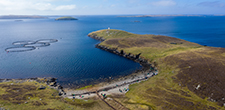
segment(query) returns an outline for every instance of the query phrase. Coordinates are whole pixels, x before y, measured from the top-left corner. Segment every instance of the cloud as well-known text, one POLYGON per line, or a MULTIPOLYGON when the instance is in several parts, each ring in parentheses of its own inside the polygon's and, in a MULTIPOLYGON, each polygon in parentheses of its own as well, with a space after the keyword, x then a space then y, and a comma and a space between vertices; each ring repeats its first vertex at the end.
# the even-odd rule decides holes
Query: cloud
POLYGON ((52 4, 48 3, 37 3, 36 4, 32 4, 29 6, 33 6, 31 7, 25 7, 25 8, 37 10, 41 11, 50 10, 51 10, 52 6, 53 8, 52 4))
POLYGON ((156 6, 172 6, 176 5, 176 2, 172 0, 162 0, 160 1, 152 2, 149 4, 156 6))
POLYGON ((63 5, 55 6, 50 3, 38 3, 33 6, 31 7, 27 7, 29 8, 39 10, 41 11, 50 10, 58 11, 63 10, 71 10, 76 8, 76 5, 63 5))
POLYGON ((53 9, 54 10, 71 10, 76 8, 76 5, 60 5, 62 6, 58 6, 53 9))
POLYGON ((27 0, 0 0, 0 8, 1 6, 0 10, 11 11, 16 10, 14 11, 23 10, 35 10, 42 11, 49 10, 54 11, 67 10, 71 10, 76 8, 76 5, 75 4, 65 5, 56 5, 55 6, 54 1, 58 1, 56 0, 27 0))
POLYGON ((219 1, 215 1, 211 2, 207 1, 208 2, 202 2, 197 5, 199 6, 212 7, 225 7, 225 3, 223 3, 219 1))

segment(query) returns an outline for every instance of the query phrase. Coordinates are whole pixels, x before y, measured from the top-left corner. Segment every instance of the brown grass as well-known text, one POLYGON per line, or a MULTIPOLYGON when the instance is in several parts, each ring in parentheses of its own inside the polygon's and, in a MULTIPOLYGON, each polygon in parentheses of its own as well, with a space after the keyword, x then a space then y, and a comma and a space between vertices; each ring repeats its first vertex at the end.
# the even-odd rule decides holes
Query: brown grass
POLYGON ((0 83, 0 108, 3 107, 6 109, 15 110, 66 110, 75 110, 73 109, 80 110, 86 109, 97 110, 110 109, 107 105, 102 102, 98 100, 87 100, 89 101, 74 99, 76 100, 68 99, 62 99, 64 98, 58 96, 58 92, 54 89, 50 89, 47 85, 43 83, 33 82, 25 82, 21 83, 15 82, 2 82, 4 83, 0 83), (46 89, 42 90, 37 89, 41 86, 41 85, 46 87, 46 89))
POLYGON ((0 84, 0 88, 2 88, 6 90, 7 94, 4 94, 0 95, 0 100, 3 100, 11 102, 15 104, 20 104, 25 102, 28 96, 35 96, 35 93, 30 94, 29 92, 32 91, 36 90, 37 87, 32 85, 18 85, 16 84, 12 85, 4 84, 0 84))
POLYGON ((223 106, 224 100, 221 99, 225 97, 225 81, 224 83, 225 77, 225 57, 220 56, 220 58, 214 56, 213 54, 216 53, 224 53, 225 49, 213 49, 213 52, 209 52, 209 48, 206 48, 206 50, 190 52, 188 52, 167 57, 166 59, 172 59, 177 62, 182 62, 184 63, 180 63, 178 68, 182 68, 182 69, 176 76, 178 81, 182 83, 183 86, 187 86, 189 90, 193 91, 195 93, 201 97, 203 98, 207 98, 215 100, 219 105, 223 106), (197 91, 196 87, 200 84, 200 88, 197 91), (185 56, 190 58, 184 58, 185 56))
POLYGON ((124 50, 126 53, 130 53, 135 54, 142 53, 141 57, 149 60, 149 62, 156 62, 159 73, 160 74, 152 78, 147 81, 136 84, 130 86, 130 91, 126 94, 126 98, 118 98, 119 101, 124 104, 127 108, 134 109, 141 109, 139 105, 146 105, 149 109, 176 110, 207 110, 224 109, 223 104, 225 101, 223 98, 225 97, 225 71, 225 49, 221 48, 205 47, 195 43, 193 43, 179 39, 165 36, 157 35, 140 35, 128 33, 123 31, 115 30, 101 30, 93 33, 106 39, 106 40, 99 45, 111 47, 116 47, 120 50, 124 50), (120 33, 119 35, 115 36, 107 35, 112 32, 113 33, 120 33), (200 86, 197 90, 196 88, 199 84, 200 86), (112 41, 116 39, 116 43, 112 41))

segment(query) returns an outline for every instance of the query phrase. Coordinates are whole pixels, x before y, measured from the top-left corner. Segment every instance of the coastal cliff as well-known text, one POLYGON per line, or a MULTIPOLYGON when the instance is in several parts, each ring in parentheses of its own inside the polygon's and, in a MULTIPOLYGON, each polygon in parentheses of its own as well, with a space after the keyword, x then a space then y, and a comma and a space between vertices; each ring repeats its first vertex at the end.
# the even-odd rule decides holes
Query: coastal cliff
POLYGON ((224 88, 225 83, 223 80, 225 75, 224 70, 225 72, 225 55, 225 49, 223 48, 206 47, 198 44, 175 38, 166 36, 156 35, 142 35, 134 34, 119 30, 107 29, 90 33, 88 36, 103 41, 99 44, 96 47, 127 58, 137 62, 148 62, 145 64, 152 64, 153 67, 159 71, 158 75, 142 83, 136 84, 130 86, 130 91, 126 94, 126 98, 118 98, 119 101, 124 104, 127 108, 132 109, 136 109, 137 106, 141 107, 142 105, 149 109, 218 109, 224 109, 225 103, 224 96, 225 98, 224 88), (135 107, 131 105, 137 105, 135 107))
MULTIPOLYGON (((138 63, 141 63, 139 64, 143 67, 142 70, 144 71, 149 70, 151 67, 151 69, 156 71, 156 68, 151 66, 150 62, 147 62, 149 61, 145 59, 141 57, 140 58, 141 53, 136 54, 136 55, 129 53, 124 52, 123 50, 119 50, 118 48, 112 48, 102 45, 97 44, 96 47, 97 48, 107 51, 111 53, 113 53, 126 58, 138 63)), ((106 40, 102 37, 99 37, 95 34, 89 34, 88 36, 97 40, 104 41, 106 40)))

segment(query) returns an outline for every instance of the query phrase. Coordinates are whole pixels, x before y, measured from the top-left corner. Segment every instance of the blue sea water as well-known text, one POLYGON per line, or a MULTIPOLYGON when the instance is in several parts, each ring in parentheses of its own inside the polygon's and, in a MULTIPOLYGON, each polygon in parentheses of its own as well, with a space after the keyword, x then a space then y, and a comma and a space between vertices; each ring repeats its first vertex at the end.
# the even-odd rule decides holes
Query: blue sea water
POLYGON ((111 77, 115 77, 119 75, 127 75, 141 67, 139 64, 124 58, 96 48, 94 46, 100 42, 87 36, 88 33, 102 29, 106 29, 109 27, 112 29, 119 29, 138 34, 157 34, 170 36, 209 46, 220 47, 225 47, 225 17, 221 16, 191 17, 155 17, 137 18, 133 17, 123 18, 115 16, 73 16, 78 18, 80 20, 74 21, 55 21, 53 17, 46 19, 25 19, 21 22, 16 22, 12 19, 6 20, 0 20, 0 79, 7 78, 22 78, 45 77, 56 77, 61 84, 87 85, 96 81, 100 81, 105 78, 111 77), (32 40, 34 41, 41 39, 58 39, 58 42, 54 43, 47 47, 41 47, 32 51, 20 52, 6 52, 4 48, 13 47, 12 43, 16 41, 32 40), (142 21, 140 22, 133 22, 135 21, 142 21))

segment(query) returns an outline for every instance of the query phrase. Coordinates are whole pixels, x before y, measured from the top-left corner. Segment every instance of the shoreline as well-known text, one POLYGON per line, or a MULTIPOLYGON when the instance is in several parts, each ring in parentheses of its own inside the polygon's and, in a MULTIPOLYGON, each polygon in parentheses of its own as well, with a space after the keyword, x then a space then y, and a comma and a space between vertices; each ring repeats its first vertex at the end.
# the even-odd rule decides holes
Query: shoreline
MULTIPOLYGON (((156 75, 159 73, 155 71, 153 72, 145 71, 147 72, 142 72, 137 75, 136 75, 132 77, 131 75, 124 78, 119 79, 115 79, 115 80, 108 83, 104 82, 97 84, 97 86, 96 87, 92 87, 82 90, 66 90, 66 95, 63 96, 63 97, 79 99, 89 99, 89 98, 97 96, 97 93, 109 95, 124 95, 125 93, 129 91, 129 85, 142 82, 147 80, 155 75, 156 75)), ((134 74, 133 72, 132 74, 134 74)))
MULTIPOLYGON (((196 108, 203 109, 220 109, 225 105, 223 94, 224 96, 224 84, 221 76, 224 72, 224 61, 221 59, 225 59, 224 52, 225 54, 225 48, 220 48, 208 47, 180 39, 167 36, 155 35, 145 35, 133 34, 125 31, 117 30, 111 30, 101 30, 90 33, 88 36, 104 42, 96 44, 96 48, 97 48, 116 54, 139 63, 143 68, 131 74, 122 76, 118 75, 118 78, 112 77, 106 78, 97 84, 94 82, 90 82, 95 84, 78 89, 65 89, 62 91, 58 91, 61 99, 77 102, 76 100, 81 101, 88 102, 89 100, 93 100, 103 102, 113 109, 117 108, 120 109, 140 109, 138 108, 155 109, 160 108, 164 109, 168 107, 177 109, 182 108, 192 109, 196 108), (157 75, 153 79, 149 80, 148 79, 155 75, 157 75), (159 70, 160 74, 157 76, 159 70), (65 93, 61 93, 65 90, 65 93)), ((49 88, 46 84, 45 87, 49 88)), ((10 85, 9 81, 8 85, 10 85)))
MULTIPOLYGON (((97 87, 92 87, 82 90, 74 90, 70 89, 66 90, 66 92, 67 94, 62 97, 81 99, 89 99, 89 98, 98 96, 99 94, 116 95, 120 95, 124 94, 129 91, 129 85, 132 84, 147 80, 155 75, 159 74, 158 73, 157 68, 153 66, 145 59, 139 56, 142 54, 140 53, 136 55, 135 55, 131 53, 126 54, 123 50, 119 51, 118 52, 117 48, 111 48, 99 45, 101 43, 97 44, 96 43, 95 47, 108 52, 118 55, 133 61, 138 63, 143 67, 140 69, 134 71, 136 72, 131 73, 131 74, 114 79, 108 82, 101 82, 97 84, 94 85, 97 87)), ((105 39, 96 35, 87 35, 92 38, 101 41, 102 43, 105 39)))
MULTIPOLYGON (((134 55, 130 53, 126 54, 125 52, 121 51, 119 52, 117 49, 113 48, 112 49, 104 46, 99 46, 100 43, 95 45, 95 47, 108 52, 118 55, 138 63, 142 66, 141 68, 136 70, 130 74, 129 75, 125 75, 117 76, 116 77, 112 79, 112 78, 107 79, 107 81, 93 82, 94 88, 91 87, 90 91, 89 88, 82 90, 76 90, 77 88, 72 86, 66 85, 68 86, 64 87, 57 83, 57 78, 46 77, 40 78, 41 77, 32 78, 28 78, 8 79, 0 79, 0 83, 3 82, 11 82, 9 81, 16 82, 14 81, 19 82, 36 81, 40 83, 45 83, 50 87, 57 90, 59 92, 59 96, 61 96, 69 98, 73 98, 73 94, 76 98, 81 99, 83 99, 97 96, 96 92, 97 93, 117 94, 124 94, 129 91, 125 91, 119 92, 117 91, 122 88, 126 88, 129 89, 129 85, 131 84, 138 83, 152 77, 153 76, 158 74, 157 69, 150 64, 147 60, 140 57, 141 53, 134 55), (82 96, 83 94, 83 96, 88 95, 87 97, 77 97, 78 96, 82 96)), ((105 40, 101 37, 95 36, 91 36, 87 35, 92 38, 100 41, 104 41, 105 40)))
MULTIPOLYGON (((110 48, 105 46, 99 45, 101 43, 97 44, 96 43, 95 47, 100 49, 103 50, 107 51, 108 52, 113 53, 115 54, 123 57, 138 63, 142 66, 142 70, 141 68, 140 71, 147 70, 147 68, 152 68, 153 70, 157 70, 157 68, 153 66, 152 65, 152 64, 148 62, 149 61, 145 59, 140 56, 142 53, 137 54, 135 55, 131 53, 126 53, 122 50, 120 51, 116 48, 110 48)), ((105 39, 96 35, 87 35, 90 37, 94 39, 98 40, 102 42, 106 40, 105 39)), ((135 70, 138 71, 140 70, 135 70)))

